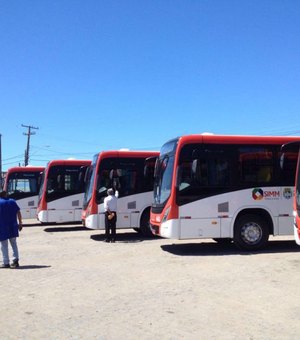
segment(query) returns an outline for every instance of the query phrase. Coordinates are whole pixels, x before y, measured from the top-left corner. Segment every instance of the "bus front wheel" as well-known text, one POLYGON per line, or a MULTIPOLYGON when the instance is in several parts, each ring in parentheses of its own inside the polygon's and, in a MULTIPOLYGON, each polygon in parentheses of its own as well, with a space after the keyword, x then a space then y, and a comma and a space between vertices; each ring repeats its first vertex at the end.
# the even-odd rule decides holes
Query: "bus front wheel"
POLYGON ((238 218, 235 224, 234 232, 234 236, 233 240, 235 245, 240 249, 245 250, 255 250, 263 248, 266 244, 268 242, 269 234, 268 226, 264 218, 258 215, 251 214, 247 214, 238 218))
POLYGON ((142 235, 146 237, 153 236, 152 231, 151 233, 150 222, 150 208, 144 211, 141 218, 140 227, 140 231, 142 235))

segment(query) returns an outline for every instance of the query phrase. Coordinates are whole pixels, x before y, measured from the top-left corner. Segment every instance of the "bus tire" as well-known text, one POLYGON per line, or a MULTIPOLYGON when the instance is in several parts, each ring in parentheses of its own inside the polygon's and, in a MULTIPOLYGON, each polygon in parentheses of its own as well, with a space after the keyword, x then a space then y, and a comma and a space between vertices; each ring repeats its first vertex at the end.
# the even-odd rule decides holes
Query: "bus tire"
POLYGON ((140 231, 142 235, 146 237, 153 236, 152 231, 151 233, 150 222, 150 208, 149 208, 145 210, 142 215, 140 225, 140 231))
POLYGON ((233 240, 235 245, 242 250, 255 250, 263 248, 267 244, 269 236, 269 230, 268 225, 265 219, 258 215, 252 214, 243 215, 236 220, 234 230, 234 236, 233 240))

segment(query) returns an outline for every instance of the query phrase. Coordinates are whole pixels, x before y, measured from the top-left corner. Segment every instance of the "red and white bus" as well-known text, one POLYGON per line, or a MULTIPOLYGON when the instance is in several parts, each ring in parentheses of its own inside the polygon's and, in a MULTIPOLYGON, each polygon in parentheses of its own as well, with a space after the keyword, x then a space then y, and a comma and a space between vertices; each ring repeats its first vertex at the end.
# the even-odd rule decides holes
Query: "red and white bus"
POLYGON ((86 171, 92 162, 88 160, 51 160, 48 164, 43 173, 41 186, 39 194, 39 199, 37 211, 37 219, 43 223, 56 223, 77 222, 81 222, 81 216, 85 183, 85 177, 86 171))
POLYGON ((288 235, 293 234, 292 225, 293 217, 292 200, 297 156, 295 152, 289 153, 282 168, 280 165, 281 149, 282 144, 294 141, 299 141, 300 137, 223 136, 202 134, 185 136, 171 140, 162 146, 155 172, 154 189, 154 202, 151 209, 151 226, 153 234, 168 238, 185 239, 212 238, 219 242, 234 242, 238 248, 252 250, 262 248, 267 242, 270 234, 275 235, 288 235))
POLYGON ((41 175, 45 167, 29 166, 25 167, 15 167, 8 169, 6 176, 4 185, 4 189, 7 193, 8 197, 15 199, 17 203, 20 208, 23 219, 31 219, 36 217, 36 211, 38 203, 38 196, 40 187, 41 179, 41 175))
POLYGON ((300 147, 299 145, 298 154, 298 159, 296 175, 295 187, 294 204, 294 230, 295 240, 298 245, 300 245, 300 147))
POLYGON ((283 145, 282 149, 284 152, 284 158, 282 163, 284 164, 288 154, 291 152, 296 152, 298 155, 298 159, 296 171, 295 182, 294 198, 293 203, 294 226, 294 234, 295 240, 298 245, 300 245, 300 142, 293 142, 295 143, 290 143, 283 145))
POLYGON ((117 228, 133 228, 145 235, 152 235, 149 225, 150 210, 153 194, 153 185, 155 161, 159 153, 147 151, 104 151, 95 155, 91 166, 89 172, 84 200, 82 219, 85 226, 91 229, 105 229, 104 199, 107 195, 107 188, 113 188, 116 192, 118 197, 117 212, 117 228))

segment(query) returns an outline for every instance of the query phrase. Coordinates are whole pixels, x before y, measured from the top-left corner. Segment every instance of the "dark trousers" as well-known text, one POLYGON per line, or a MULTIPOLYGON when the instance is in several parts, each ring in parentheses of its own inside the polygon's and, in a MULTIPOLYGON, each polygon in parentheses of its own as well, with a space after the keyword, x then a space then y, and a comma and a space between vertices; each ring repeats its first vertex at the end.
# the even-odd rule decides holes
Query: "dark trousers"
POLYGON ((116 237, 116 228, 117 216, 116 212, 112 212, 114 213, 114 217, 110 220, 108 218, 109 213, 107 212, 105 212, 105 238, 108 240, 112 240, 114 241, 116 237))

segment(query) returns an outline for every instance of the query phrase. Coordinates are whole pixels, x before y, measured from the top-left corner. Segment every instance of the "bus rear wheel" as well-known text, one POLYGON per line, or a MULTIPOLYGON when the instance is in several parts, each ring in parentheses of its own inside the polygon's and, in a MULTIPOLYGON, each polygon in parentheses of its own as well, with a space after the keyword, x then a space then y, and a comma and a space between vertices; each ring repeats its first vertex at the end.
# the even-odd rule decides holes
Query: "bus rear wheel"
POLYGON ((235 245, 240 249, 245 250, 255 250, 263 248, 267 244, 269 236, 269 232, 268 225, 265 219, 258 215, 252 214, 247 214, 238 218, 235 224, 234 232, 234 236, 233 240, 235 245))

